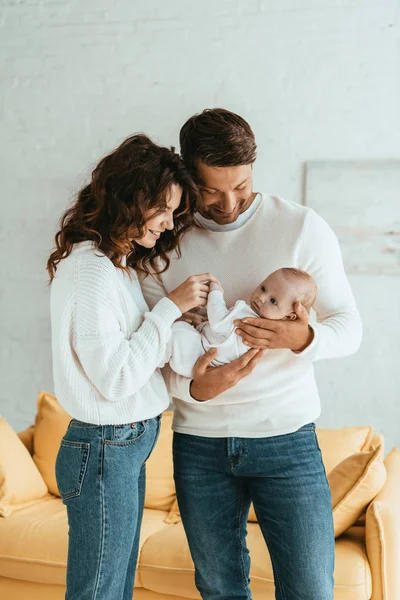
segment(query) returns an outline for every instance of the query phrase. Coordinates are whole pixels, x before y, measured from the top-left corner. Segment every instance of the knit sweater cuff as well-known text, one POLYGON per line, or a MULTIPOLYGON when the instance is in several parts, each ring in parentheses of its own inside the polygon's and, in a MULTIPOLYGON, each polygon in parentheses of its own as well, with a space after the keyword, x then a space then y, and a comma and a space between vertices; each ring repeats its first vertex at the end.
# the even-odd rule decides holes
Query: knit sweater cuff
POLYGON ((312 361, 315 359, 317 353, 319 333, 318 328, 318 324, 314 324, 313 326, 309 325, 309 327, 313 330, 314 336, 312 341, 303 351, 299 352, 294 352, 294 354, 298 356, 312 361))
POLYGON ((188 378, 182 376, 177 377, 178 381, 179 389, 179 393, 178 397, 188 403, 195 404, 206 404, 212 401, 212 399, 204 401, 197 400, 191 396, 190 392, 190 388, 192 381, 190 378, 188 378))
POLYGON ((180 317, 181 317, 182 313, 176 304, 168 298, 164 297, 155 305, 151 312, 152 315, 156 315, 158 317, 167 325, 171 327, 174 322, 180 317))

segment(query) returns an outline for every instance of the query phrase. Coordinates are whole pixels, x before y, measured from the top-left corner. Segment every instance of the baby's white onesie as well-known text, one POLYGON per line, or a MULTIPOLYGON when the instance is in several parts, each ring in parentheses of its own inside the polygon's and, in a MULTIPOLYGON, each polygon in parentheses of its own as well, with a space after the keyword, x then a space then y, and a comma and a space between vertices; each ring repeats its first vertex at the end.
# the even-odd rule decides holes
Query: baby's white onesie
POLYGON ((192 378, 194 366, 200 357, 211 348, 218 348, 218 354, 211 364, 215 366, 220 366, 238 358, 250 349, 235 332, 236 327, 233 322, 237 319, 248 317, 259 318, 258 314, 247 304, 242 300, 237 301, 232 308, 227 309, 222 291, 216 290, 208 293, 207 312, 208 320, 195 328, 188 323, 181 321, 175 322, 172 326, 172 336, 167 346, 165 358, 160 367, 168 362, 175 372, 186 377, 192 378))

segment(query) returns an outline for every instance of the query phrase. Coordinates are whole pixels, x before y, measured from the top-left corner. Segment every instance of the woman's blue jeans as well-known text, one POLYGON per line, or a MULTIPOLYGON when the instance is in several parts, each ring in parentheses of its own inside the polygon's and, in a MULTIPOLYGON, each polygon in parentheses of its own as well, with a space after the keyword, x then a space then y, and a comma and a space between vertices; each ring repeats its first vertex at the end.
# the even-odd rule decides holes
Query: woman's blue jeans
POLYGON ((151 419, 123 425, 98 426, 72 420, 61 443, 56 463, 57 484, 68 514, 69 534, 66 600, 132 600, 145 491, 145 462, 150 455, 158 437, 161 416, 151 419))
POLYGON ((196 586, 204 600, 234 600, 251 598, 249 587, 250 558, 246 543, 246 528, 250 503, 253 502, 260 527, 271 557, 274 577, 276 598, 280 600, 333 600, 334 541, 331 496, 315 432, 315 425, 311 423, 290 434, 266 438, 211 438, 175 433, 173 446, 175 478, 178 501, 195 568, 196 586))

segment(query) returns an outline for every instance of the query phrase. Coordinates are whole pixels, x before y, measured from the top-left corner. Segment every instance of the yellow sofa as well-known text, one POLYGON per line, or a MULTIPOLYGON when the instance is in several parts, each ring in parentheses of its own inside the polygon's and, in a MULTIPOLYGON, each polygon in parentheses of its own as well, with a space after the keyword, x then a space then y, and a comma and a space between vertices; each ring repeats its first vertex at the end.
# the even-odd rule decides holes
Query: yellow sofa
MULTIPOLYGON (((66 510, 57 494, 54 472, 54 462, 58 446, 69 419, 54 397, 43 392, 39 396, 36 424, 17 435, 8 431, 7 435, 14 435, 16 440, 0 442, 0 507, 7 516, 0 518, 0 600, 64 600, 68 532, 66 510), (12 446, 14 457, 21 450, 11 444, 19 444, 25 453, 43 483, 38 499, 32 498, 23 487, 28 476, 26 470, 18 472, 17 465, 8 473, 4 463, 13 459, 9 450, 12 446), (18 494, 26 500, 17 501, 18 494)), ((374 484, 381 488, 366 508, 354 507, 353 483, 342 496, 337 507, 337 514, 343 525, 358 512, 356 520, 336 541, 335 600, 400 600, 400 451, 393 449, 378 469, 386 475, 374 484)), ((159 443, 147 463, 148 476, 145 507, 134 596, 135 600, 181 600, 200 597, 194 585, 194 569, 177 507, 172 474, 171 433, 172 413, 164 413, 159 443)), ((355 468, 352 461, 362 458, 366 466, 357 478, 358 493, 367 494, 376 460, 383 439, 368 427, 349 427, 337 430, 317 430, 319 443, 327 472, 349 481, 355 468)), ((248 544, 251 555, 251 586, 254 600, 271 600, 275 597, 271 560, 252 510, 248 525, 248 544)))

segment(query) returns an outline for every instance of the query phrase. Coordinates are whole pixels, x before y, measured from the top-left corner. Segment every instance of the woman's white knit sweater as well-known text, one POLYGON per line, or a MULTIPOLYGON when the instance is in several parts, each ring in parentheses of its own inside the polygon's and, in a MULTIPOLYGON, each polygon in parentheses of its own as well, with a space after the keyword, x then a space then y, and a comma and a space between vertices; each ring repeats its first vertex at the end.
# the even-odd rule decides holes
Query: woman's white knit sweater
POLYGON ((82 421, 100 425, 128 423, 155 417, 168 407, 169 399, 162 375, 157 367, 165 352, 166 345, 171 335, 171 324, 182 315, 180 309, 167 298, 162 298, 150 312, 143 297, 136 273, 131 269, 131 280, 128 274, 114 267, 111 261, 90 242, 83 242, 75 245, 72 253, 59 264, 51 288, 51 313, 53 368, 55 392, 60 403, 71 416, 82 421))

